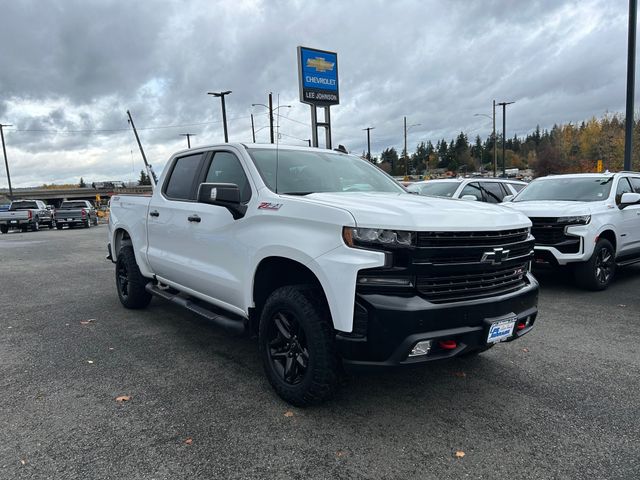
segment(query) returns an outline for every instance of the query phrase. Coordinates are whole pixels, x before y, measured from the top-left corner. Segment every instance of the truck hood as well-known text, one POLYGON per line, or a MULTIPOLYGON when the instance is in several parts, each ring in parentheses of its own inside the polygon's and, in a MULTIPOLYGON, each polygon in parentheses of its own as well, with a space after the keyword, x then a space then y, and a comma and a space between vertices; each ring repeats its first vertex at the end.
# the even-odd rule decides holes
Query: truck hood
POLYGON ((588 215, 592 214, 593 202, 557 201, 527 201, 523 202, 507 202, 502 205, 523 213, 529 217, 560 217, 571 216, 588 215))
POLYGON ((355 219, 357 227, 365 227, 417 231, 484 231, 513 229, 527 227, 532 225, 527 217, 515 211, 498 206, 478 202, 422 196, 403 193, 382 193, 347 192, 343 193, 315 193, 303 197, 310 201, 344 209, 350 212, 355 219))

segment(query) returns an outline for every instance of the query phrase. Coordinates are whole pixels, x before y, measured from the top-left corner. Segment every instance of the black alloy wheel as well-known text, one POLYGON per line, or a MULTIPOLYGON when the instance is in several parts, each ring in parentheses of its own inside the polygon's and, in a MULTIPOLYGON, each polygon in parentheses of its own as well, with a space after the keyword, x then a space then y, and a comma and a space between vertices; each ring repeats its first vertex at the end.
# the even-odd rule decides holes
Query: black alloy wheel
POLYGON ((129 274, 128 269, 123 257, 119 257, 117 262, 116 269, 116 280, 118 292, 121 298, 126 301, 129 295, 129 274))
POLYGON ((595 260, 595 275, 597 280, 602 284, 608 284, 612 278, 615 266, 613 252, 607 248, 601 248, 597 254, 595 260))
POLYGON ((612 283, 616 271, 615 250, 611 242, 604 238, 600 238, 595 247, 591 258, 587 261, 576 265, 574 271, 576 281, 581 287, 595 291, 604 290, 612 283))
POLYGON ((290 385, 295 385, 300 383, 306 375, 309 363, 309 355, 305 333, 292 313, 278 310, 272 317, 268 334, 269 350, 269 356, 272 368, 283 381, 290 385))

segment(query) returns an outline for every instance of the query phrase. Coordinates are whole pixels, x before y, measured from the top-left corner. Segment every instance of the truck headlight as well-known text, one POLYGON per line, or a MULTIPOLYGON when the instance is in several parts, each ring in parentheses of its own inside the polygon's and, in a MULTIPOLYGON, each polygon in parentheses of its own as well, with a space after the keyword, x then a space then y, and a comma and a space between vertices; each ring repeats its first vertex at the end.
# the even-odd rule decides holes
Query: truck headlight
POLYGON ((591 218, 591 215, 583 215, 581 216, 575 216, 561 217, 557 218, 557 223, 561 224, 570 225, 585 225, 589 223, 591 218))
POLYGON ((401 231, 381 229, 367 228, 343 227, 343 237, 345 244, 351 247, 356 247, 360 246, 365 247, 385 246, 393 248, 411 247, 415 245, 415 233, 408 231, 401 231))

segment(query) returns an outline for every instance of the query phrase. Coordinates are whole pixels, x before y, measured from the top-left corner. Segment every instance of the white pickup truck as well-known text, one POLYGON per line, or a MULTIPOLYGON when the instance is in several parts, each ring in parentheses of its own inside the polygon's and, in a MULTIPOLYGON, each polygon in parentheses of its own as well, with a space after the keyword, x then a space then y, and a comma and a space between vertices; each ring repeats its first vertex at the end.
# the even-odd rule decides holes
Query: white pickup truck
POLYGON ((451 357, 479 353, 500 342, 517 339, 531 330, 537 315, 538 284, 529 272, 534 243, 527 216, 489 204, 414 196, 378 168, 357 157, 330 150, 238 144, 224 144, 179 152, 169 160, 151 197, 121 195, 112 197, 108 239, 109 257, 115 264, 117 294, 126 308, 146 308, 153 294, 183 306, 232 332, 256 334, 266 375, 277 393, 288 402, 300 406, 327 400, 336 388, 341 367, 351 369, 408 366, 451 357))
POLYGON ((532 232, 535 238, 535 253, 537 262, 555 265, 573 265, 576 282, 583 287, 593 290, 605 290, 613 280, 617 266, 640 262, 640 172, 620 172, 618 173, 557 175, 536 179, 509 202, 503 204, 530 217, 533 225, 532 232))

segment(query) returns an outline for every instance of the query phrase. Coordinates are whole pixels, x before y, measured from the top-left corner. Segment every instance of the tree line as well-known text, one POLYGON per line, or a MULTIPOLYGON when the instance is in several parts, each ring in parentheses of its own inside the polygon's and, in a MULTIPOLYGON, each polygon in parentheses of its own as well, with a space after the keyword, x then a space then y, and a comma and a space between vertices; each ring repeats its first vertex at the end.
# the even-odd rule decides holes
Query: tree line
MULTIPOLYGON (((551 174, 588 172, 596 171, 598 160, 602 160, 604 169, 612 171, 623 170, 625 125, 624 118, 616 114, 607 114, 600 118, 592 118, 579 124, 570 123, 555 125, 550 129, 541 130, 539 126, 532 132, 523 137, 514 136, 505 141, 505 168, 532 169, 536 177, 551 174)), ((426 175, 440 169, 462 174, 469 172, 493 169, 494 148, 496 148, 498 172, 502 165, 502 136, 498 133, 495 143, 491 135, 483 140, 478 134, 471 142, 466 133, 460 132, 457 137, 448 141, 443 138, 434 143, 430 140, 419 143, 413 153, 399 152, 393 147, 386 148, 378 158, 371 159, 391 175, 415 174, 426 175)), ((640 145, 640 121, 634 121, 634 145, 640 145)), ((640 148, 634 148, 632 164, 640 170, 640 148)))

